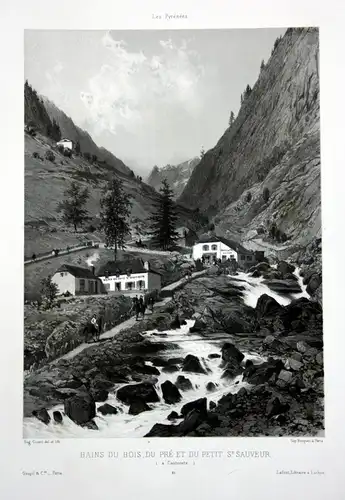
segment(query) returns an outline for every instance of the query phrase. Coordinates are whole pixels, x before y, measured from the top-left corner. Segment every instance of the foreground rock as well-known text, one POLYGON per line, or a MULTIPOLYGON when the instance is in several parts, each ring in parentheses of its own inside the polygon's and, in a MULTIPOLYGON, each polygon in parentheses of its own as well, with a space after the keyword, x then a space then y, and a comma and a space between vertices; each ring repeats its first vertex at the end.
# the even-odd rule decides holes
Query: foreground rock
POLYGON ((69 399, 65 400, 64 407, 64 412, 71 420, 80 425, 85 424, 91 420, 96 416, 96 406, 94 401, 91 396, 86 395, 82 396, 75 396, 69 399))
POLYGON ((146 411, 150 411, 151 409, 144 400, 140 399, 137 399, 131 403, 128 413, 131 415, 137 415, 141 413, 146 411))
POLYGON ((105 416, 106 415, 114 415, 118 413, 118 411, 115 407, 111 405, 106 403, 107 404, 102 405, 98 407, 98 412, 105 416))
POLYGON ((161 387, 164 401, 169 404, 174 404, 178 402, 182 399, 182 397, 178 389, 173 383, 168 380, 161 385, 161 387))
POLYGON ((207 372, 206 371, 202 366, 199 359, 195 356, 190 354, 189 353, 184 360, 182 370, 186 372, 199 373, 205 374, 207 372))

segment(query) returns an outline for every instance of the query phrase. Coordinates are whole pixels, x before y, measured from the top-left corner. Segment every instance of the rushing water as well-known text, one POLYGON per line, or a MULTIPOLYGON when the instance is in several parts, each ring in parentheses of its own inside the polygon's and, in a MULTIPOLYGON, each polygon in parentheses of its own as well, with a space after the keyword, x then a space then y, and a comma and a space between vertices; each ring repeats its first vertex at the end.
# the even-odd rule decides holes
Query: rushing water
MULTIPOLYGON (((128 415, 128 407, 116 399, 116 390, 125 384, 116 386, 106 402, 114 406, 119 410, 116 415, 98 416, 94 419, 100 430, 96 431, 81 427, 72 422, 68 417, 64 416, 63 424, 57 424, 52 420, 50 424, 46 425, 33 417, 24 419, 24 438, 41 438, 48 437, 61 438, 92 437, 96 438, 119 437, 141 437, 148 433, 155 423, 162 423, 169 424, 167 417, 172 410, 179 412, 185 403, 207 396, 208 402, 212 401, 217 402, 225 393, 236 392, 247 385, 242 379, 241 375, 230 381, 222 378, 221 358, 208 359, 209 354, 219 353, 224 340, 207 340, 196 334, 190 334, 189 329, 195 322, 189 321, 181 329, 164 332, 164 336, 156 331, 146 332, 145 336, 153 342, 158 341, 171 342, 180 346, 178 350, 165 351, 163 358, 184 357, 188 354, 192 354, 198 357, 208 372, 207 374, 197 374, 180 371, 173 373, 160 372, 156 389, 161 402, 148 404, 153 410, 143 412, 138 415, 128 415), (174 383, 179 375, 185 375, 192 383, 193 389, 186 391, 180 391, 183 399, 177 404, 171 405, 164 403, 160 386, 164 381, 169 380, 174 383), (210 393, 206 391, 207 382, 213 382, 216 386, 216 390, 210 393)), ((283 305, 289 304, 292 299, 304 296, 309 298, 298 269, 295 272, 302 290, 300 294, 294 294, 289 297, 281 295, 271 290, 262 282, 264 278, 253 278, 244 273, 239 273, 236 277, 245 288, 243 295, 244 302, 251 307, 255 307, 258 299, 264 293, 270 295, 283 305)), ((260 363, 265 360, 255 353, 245 353, 245 359, 252 359, 254 363, 260 363)), ((63 405, 59 405, 49 410, 50 416, 56 410, 63 411, 63 405)), ((97 403, 97 408, 105 403, 97 403)))

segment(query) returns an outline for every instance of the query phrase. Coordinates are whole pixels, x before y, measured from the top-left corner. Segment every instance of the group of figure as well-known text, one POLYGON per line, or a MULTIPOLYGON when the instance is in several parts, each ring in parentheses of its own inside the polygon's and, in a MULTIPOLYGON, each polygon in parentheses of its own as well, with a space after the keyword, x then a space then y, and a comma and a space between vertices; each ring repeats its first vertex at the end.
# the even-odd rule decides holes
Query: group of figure
POLYGON ((145 301, 142 295, 139 299, 137 295, 133 298, 133 303, 132 310, 134 310, 136 317, 136 321, 138 321, 140 316, 144 319, 145 312, 148 307, 150 307, 150 308, 153 313, 154 302, 154 298, 153 296, 149 296, 145 301))

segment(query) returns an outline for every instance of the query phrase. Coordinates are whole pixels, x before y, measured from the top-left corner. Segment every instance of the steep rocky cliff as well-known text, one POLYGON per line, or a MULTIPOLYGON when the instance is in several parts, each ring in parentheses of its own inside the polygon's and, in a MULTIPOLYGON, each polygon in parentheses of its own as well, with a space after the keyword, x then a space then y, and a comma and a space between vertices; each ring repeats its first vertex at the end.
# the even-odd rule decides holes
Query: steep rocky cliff
POLYGON ((262 69, 253 89, 245 97, 237 118, 220 139, 213 149, 209 150, 194 170, 188 183, 178 201, 187 206, 205 211, 213 217, 219 231, 224 233, 241 234, 244 241, 257 234, 257 229, 261 227, 262 234, 267 233, 267 228, 274 223, 276 227, 295 243, 304 245, 321 233, 320 180, 319 79, 318 61, 319 49, 319 36, 317 28, 290 28, 276 45, 268 62, 262 69))
POLYGON ((165 178, 174 192, 174 197, 177 198, 180 196, 188 181, 194 169, 200 161, 200 157, 196 157, 189 160, 174 166, 172 165, 167 165, 163 168, 159 168, 156 166, 153 168, 147 180, 148 184, 158 190, 161 186, 163 179, 165 178))

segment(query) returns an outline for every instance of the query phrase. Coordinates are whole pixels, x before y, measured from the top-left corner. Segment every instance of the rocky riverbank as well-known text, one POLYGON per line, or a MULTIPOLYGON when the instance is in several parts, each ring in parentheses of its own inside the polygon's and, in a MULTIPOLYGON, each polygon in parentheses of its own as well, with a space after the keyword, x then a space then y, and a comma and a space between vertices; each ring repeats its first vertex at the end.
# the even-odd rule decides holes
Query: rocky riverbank
POLYGON ((104 323, 104 328, 108 329, 116 325, 126 317, 132 305, 131 300, 126 296, 110 296, 76 297, 57 303, 55 307, 47 311, 39 310, 31 305, 24 305, 24 370, 36 369, 66 353, 85 341, 83 331, 93 315, 102 316, 104 323))
MULTIPOLYGON (((38 419, 47 424, 54 417, 57 426, 65 422, 64 412, 75 424, 95 430, 100 417, 111 418, 111 425, 127 425, 121 414, 127 414, 135 419, 149 413, 156 416, 155 408, 161 404, 161 420, 154 421, 141 436, 208 436, 315 435, 323 429, 323 364, 322 309, 320 304, 305 297, 294 299, 285 306, 267 294, 261 294, 254 308, 245 304, 251 279, 250 275, 230 277, 213 275, 195 279, 176 294, 175 299, 147 318, 108 341, 90 348, 69 360, 60 360, 51 368, 44 368, 29 376, 24 383, 24 413, 27 418, 34 413, 38 419), (175 341, 169 332, 178 331, 177 313, 183 325, 188 320, 188 325, 182 326, 187 347, 182 353, 180 340, 175 341), (199 355, 191 350, 196 343, 212 349, 199 355), (59 416, 47 411, 57 404, 63 406, 59 416), (219 381, 214 375, 216 369, 219 381)), ((271 273, 288 271, 278 279, 293 279, 285 276, 294 272, 282 263, 275 269, 266 267, 264 280, 271 273)), ((263 269, 251 269, 252 274, 263 269)))

